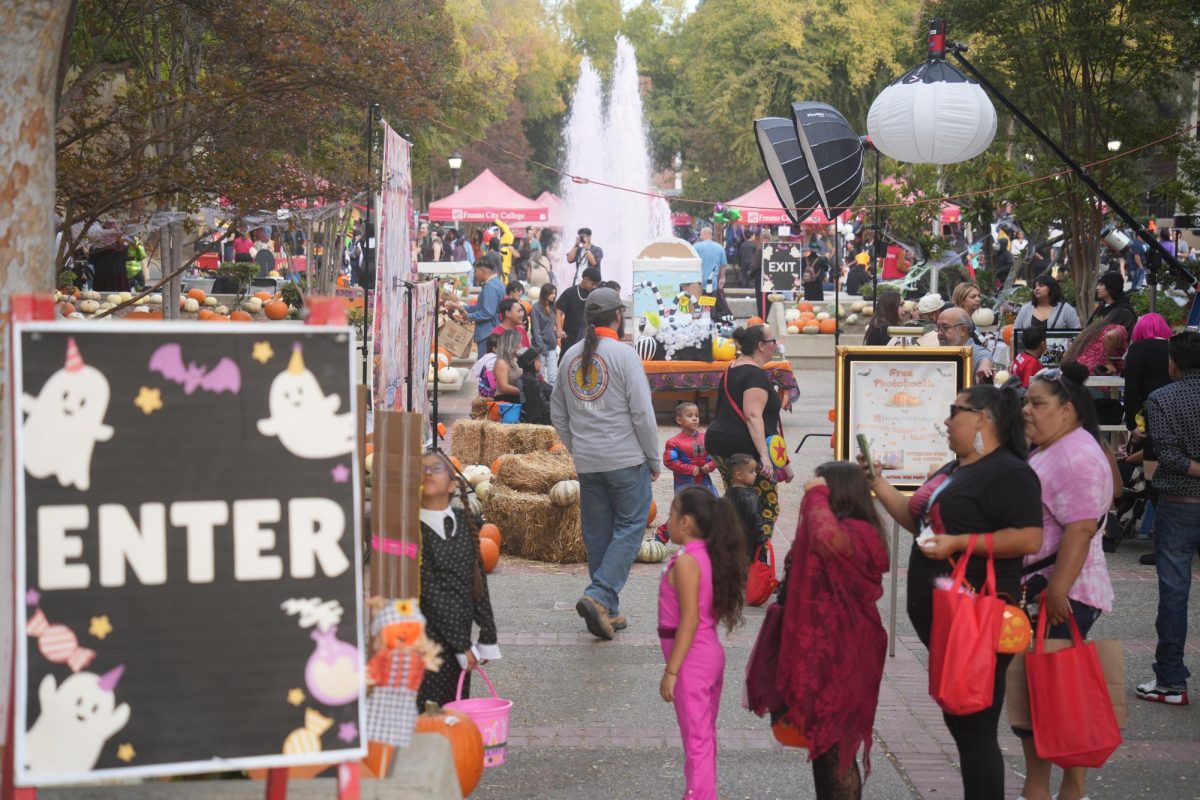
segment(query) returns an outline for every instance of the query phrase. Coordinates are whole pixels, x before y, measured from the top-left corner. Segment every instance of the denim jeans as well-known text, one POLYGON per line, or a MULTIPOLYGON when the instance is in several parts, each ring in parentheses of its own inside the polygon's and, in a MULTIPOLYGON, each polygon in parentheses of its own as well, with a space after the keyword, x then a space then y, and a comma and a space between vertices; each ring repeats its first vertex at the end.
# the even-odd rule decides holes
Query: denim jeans
POLYGON ((591 581, 584 594, 598 601, 613 615, 619 614, 619 593, 625 584, 643 540, 652 494, 649 468, 644 464, 612 471, 579 474, 582 534, 588 558, 588 565, 591 581))
POLYGON ((1141 289, 1145 282, 1147 274, 1146 268, 1136 268, 1131 271, 1131 291, 1135 291, 1141 289))
POLYGON ((1160 497, 1157 503, 1155 523, 1155 550, 1159 589, 1159 602, 1156 623, 1158 642, 1155 654, 1154 671, 1160 685, 1171 688, 1185 688, 1190 674, 1183 661, 1187 632, 1188 607, 1191 584, 1191 567, 1193 558, 1200 550, 1200 504, 1188 504, 1168 501, 1160 497))

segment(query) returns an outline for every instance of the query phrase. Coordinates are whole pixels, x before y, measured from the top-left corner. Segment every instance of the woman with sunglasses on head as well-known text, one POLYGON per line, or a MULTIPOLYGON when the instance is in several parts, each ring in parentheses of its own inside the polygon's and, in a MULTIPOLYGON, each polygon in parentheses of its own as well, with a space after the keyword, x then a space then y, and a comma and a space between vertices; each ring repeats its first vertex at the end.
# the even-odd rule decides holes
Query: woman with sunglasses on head
MULTIPOLYGON (((1045 369, 1033 377, 1025 396, 1024 417, 1027 436, 1034 449, 1028 461, 1040 479, 1042 491, 1043 544, 1037 553, 1024 558, 1024 590, 1032 616, 1048 614, 1048 638, 1071 639, 1068 618, 1073 617, 1084 638, 1102 612, 1112 610, 1114 595, 1102 546, 1101 524, 1113 501, 1114 466, 1102 445, 1093 401, 1085 385, 1087 370, 1076 362, 1064 362, 1061 369, 1045 369)), ((1038 757, 1031 730, 1013 728, 1022 741, 1027 767, 1022 797, 1028 800, 1050 800, 1051 763, 1038 757)), ((1057 798, 1068 800, 1084 799, 1086 768, 1066 768, 1057 798)))
MULTIPOLYGON (((957 394, 945 423, 954 459, 935 472, 909 499, 889 484, 877 464, 871 486, 888 514, 910 533, 923 535, 921 546, 914 541, 908 562, 907 613, 922 642, 929 647, 933 620, 933 581, 950 573, 949 558, 964 558, 971 533, 990 535, 994 549, 997 592, 1015 599, 1019 596, 1023 556, 1037 552, 1042 543, 1041 489, 1037 476, 1026 462, 1026 443, 1020 399, 1014 389, 980 385, 957 394)), ((1005 692, 1005 673, 1012 656, 997 655, 993 701, 991 707, 970 715, 943 715, 959 751, 965 800, 1004 800, 1005 767, 997 739, 997 728, 1005 692)), ((968 581, 977 589, 983 586, 988 552, 986 537, 980 536, 965 573, 968 581)))

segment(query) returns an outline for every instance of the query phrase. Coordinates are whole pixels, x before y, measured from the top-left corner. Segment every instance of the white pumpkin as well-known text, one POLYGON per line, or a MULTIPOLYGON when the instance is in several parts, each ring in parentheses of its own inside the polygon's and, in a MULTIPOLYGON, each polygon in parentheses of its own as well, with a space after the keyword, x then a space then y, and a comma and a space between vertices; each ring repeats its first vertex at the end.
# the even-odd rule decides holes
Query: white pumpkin
POLYGON ((79 302, 77 307, 79 311, 85 314, 93 314, 98 311, 100 304, 96 299, 87 299, 79 302))
POLYGON ((578 502, 579 496, 579 482, 576 480, 564 480, 554 484, 550 491, 550 498, 553 503, 558 506, 568 506, 578 502))
POLYGON ((116 307, 116 304, 105 301, 99 305, 98 311, 101 312, 107 311, 116 307))
POLYGON ((822 312, 816 314, 816 321, 822 321, 831 319, 832 317, 830 313, 822 311, 822 312))
POLYGON ((97 291, 92 290, 88 290, 81 293, 81 299, 86 300, 92 300, 99 301, 103 299, 101 294, 97 291))
POLYGON ((468 465, 462 471, 464 476, 472 486, 476 486, 481 483, 490 480, 492 474, 490 468, 484 465, 468 465))
POLYGON ((123 292, 119 294, 120 298, 120 302, 126 302, 132 299, 133 296, 131 292, 123 292))
POLYGON ((527 295, 531 301, 537 301, 540 297, 540 287, 536 286, 530 286, 527 290, 527 295))
POLYGON ((218 306, 218 301, 215 297, 209 296, 204 300, 203 305, 210 308, 214 308, 218 306))
POLYGON ((666 546, 662 543, 653 538, 647 538, 643 542, 639 549, 636 560, 642 563, 658 563, 665 559, 667 553, 666 546))
POLYGON ((135 306, 132 310, 132 313, 139 313, 143 314, 150 313, 150 309, 145 307, 139 307, 135 306))
POLYGON ((993 384, 997 386, 1002 386, 1007 383, 1011 376, 1010 372, 1007 370, 998 370, 993 377, 993 384))
POLYGON ((242 303, 242 310, 252 314, 259 313, 262 308, 262 301, 256 297, 251 297, 242 303))
POLYGON ((853 313, 860 313, 863 311, 866 304, 864 301, 855 301, 849 305, 849 311, 853 313))
POLYGON ((801 333, 807 335, 812 335, 819 334, 820 332, 819 326, 810 322, 801 329, 801 333))
POLYGON ((276 270, 270 270, 267 277, 274 278, 280 278, 281 274, 276 270))
POLYGON ((156 293, 148 296, 147 300, 150 305, 162 305, 163 301, 163 297, 161 293, 156 293))
POLYGON ((455 368, 445 367, 437 371, 437 381, 444 383, 455 383, 458 379, 458 372, 455 368))
POLYGON ((183 310, 186 312, 193 313, 198 311, 200 306, 196 299, 192 298, 186 298, 183 302, 183 310))
POLYGON ((104 298, 104 302, 109 303, 115 306, 121 302, 121 295, 117 293, 113 293, 105 296, 104 298))
POLYGON ((65 296, 59 291, 55 289, 54 296, 54 302, 57 303, 61 302, 65 296))
POLYGON ((972 314, 972 320, 977 327, 989 327, 993 325, 995 321, 995 314, 991 309, 981 307, 972 314))
POLYGON ((799 334, 800 330, 799 326, 795 325, 787 325, 787 333, 791 335, 799 334))
POLYGON ((427 377, 427 383, 434 383, 436 379, 436 369, 432 365, 428 368, 427 377))
POLYGON ((865 304, 861 312, 863 316, 868 318, 873 316, 873 304, 865 304))
POLYGON ((374 453, 370 453, 365 456, 364 460, 364 464, 365 470, 368 475, 372 474, 373 470, 373 461, 374 453))
POLYGON ((857 324, 859 321, 859 316, 854 313, 850 313, 845 319, 846 324, 851 325, 857 324))
POLYGON ((139 296, 134 302, 134 306, 137 307, 144 306, 148 304, 148 299, 144 296, 139 296))
POLYGON ((229 315, 229 310, 227 306, 223 305, 219 305, 214 308, 214 313, 225 316, 229 315))
POLYGON ((487 496, 491 488, 489 479, 481 482, 474 487, 474 491, 477 497, 482 501, 486 501, 487 496))
POLYGON ((797 308, 788 309, 785 313, 785 318, 788 323, 799 321, 801 312, 797 308))
POLYGON ((77 311, 71 313, 67 315, 67 318, 74 319, 85 319, 84 315, 77 311))
POLYGON ((785 300, 784 294, 776 293, 771 293, 767 295, 768 302, 781 302, 785 300))

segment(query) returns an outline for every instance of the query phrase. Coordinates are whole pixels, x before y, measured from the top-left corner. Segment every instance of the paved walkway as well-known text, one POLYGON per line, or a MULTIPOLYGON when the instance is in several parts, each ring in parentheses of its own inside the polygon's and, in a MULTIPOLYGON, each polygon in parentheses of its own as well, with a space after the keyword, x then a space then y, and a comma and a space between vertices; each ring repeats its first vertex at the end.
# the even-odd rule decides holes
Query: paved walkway
MULTIPOLYGON (((548 565, 504 557, 490 581, 505 658, 488 668, 502 694, 514 700, 509 764, 488 772, 475 796, 487 800, 673 797, 682 793, 682 751, 673 712, 656 696, 662 662, 654 619, 659 566, 636 564, 621 599, 632 625, 612 642, 602 644, 585 632, 573 606, 587 580, 584 565, 548 565)), ((1149 543, 1129 543, 1108 558, 1117 594, 1116 608, 1096 625, 1093 636, 1124 641, 1131 720, 1125 743, 1088 785, 1091 799, 1140 797, 1200 798, 1200 721, 1194 708, 1171 708, 1134 701, 1132 685, 1148 677, 1153 654, 1157 586, 1154 571, 1136 562, 1149 543)), ((901 540, 897 653, 887 661, 876 720, 871 774, 864 795, 870 798, 962 798, 956 748, 927 689, 926 652, 904 618, 904 572, 908 542, 901 540)), ((812 798, 812 778, 803 753, 782 750, 772 739, 767 724, 741 708, 741 677, 763 613, 749 608, 746 625, 726 638, 728 661, 718 727, 721 798, 812 798)), ((832 402, 832 374, 804 373, 798 376, 805 398, 784 424, 789 441, 797 442, 804 433, 830 431, 825 415, 832 402)), ((783 518, 777 530, 776 549, 781 564, 792 537, 801 495, 799 482, 781 489, 783 518)), ((1020 743, 1001 720, 1001 743, 1008 767, 1006 796, 1015 799, 1021 789, 1023 764, 1020 743)), ((831 456, 825 438, 814 437, 795 459, 801 477, 831 456)), ((444 415, 467 413, 470 403, 467 391, 441 398, 444 415)), ((671 482, 660 480, 653 489, 660 511, 670 507, 671 482)), ((1200 600, 1192 598, 1192 631, 1200 630, 1200 600)), ((879 607, 886 621, 890 604, 890 577, 879 607)), ((1200 669, 1200 646, 1189 644, 1189 663, 1200 669)), ((671 424, 659 426, 662 441, 674 433, 671 424)))

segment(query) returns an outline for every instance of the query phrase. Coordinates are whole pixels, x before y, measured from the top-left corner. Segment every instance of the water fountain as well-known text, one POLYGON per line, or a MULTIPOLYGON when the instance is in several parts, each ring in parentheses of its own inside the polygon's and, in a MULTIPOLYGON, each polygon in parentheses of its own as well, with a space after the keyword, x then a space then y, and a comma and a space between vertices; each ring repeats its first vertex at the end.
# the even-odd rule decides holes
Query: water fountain
MULTIPOLYGON (((600 76, 586 56, 583 61, 564 136, 566 149, 564 169, 570 174, 648 193, 637 194, 564 178, 562 195, 565 207, 562 254, 571 250, 579 227, 592 229, 594 242, 605 251, 601 268, 605 279, 619 282, 623 297, 631 296, 633 260, 648 243, 671 236, 670 210, 664 198, 651 196, 651 162, 634 47, 623 37, 618 37, 616 55, 605 108, 600 76)), ((561 288, 573 284, 575 267, 563 261, 554 265, 556 281, 561 288)))

